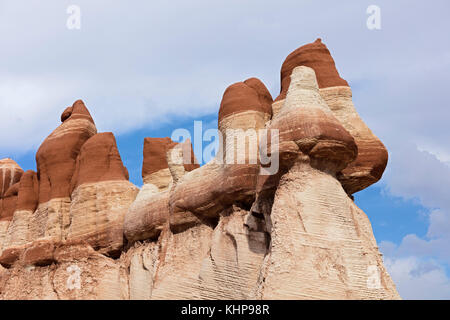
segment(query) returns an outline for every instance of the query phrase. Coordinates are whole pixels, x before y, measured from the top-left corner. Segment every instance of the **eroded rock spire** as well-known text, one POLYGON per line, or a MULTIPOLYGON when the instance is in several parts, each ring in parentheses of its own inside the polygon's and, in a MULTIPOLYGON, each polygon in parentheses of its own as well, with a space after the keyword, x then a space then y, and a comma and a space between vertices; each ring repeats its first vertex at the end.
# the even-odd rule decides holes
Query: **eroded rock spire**
POLYGON ((9 158, 0 162, 0 299, 398 299, 398 293, 384 266, 368 218, 353 202, 351 194, 365 188, 380 179, 387 162, 387 150, 358 116, 351 99, 351 90, 347 82, 340 77, 328 48, 319 39, 290 53, 281 68, 281 93, 274 102, 263 82, 254 78, 232 84, 224 92, 218 113, 218 128, 222 138, 216 158, 201 167, 196 163, 191 142, 176 143, 169 138, 144 138, 142 171, 143 185, 140 189, 128 181, 128 172, 123 163, 112 132, 98 133, 91 115, 80 99, 61 114, 62 124, 47 137, 36 154, 37 172, 23 170, 9 158), (268 140, 265 151, 259 130, 277 134, 268 140), (266 171, 277 161, 275 173, 266 171))

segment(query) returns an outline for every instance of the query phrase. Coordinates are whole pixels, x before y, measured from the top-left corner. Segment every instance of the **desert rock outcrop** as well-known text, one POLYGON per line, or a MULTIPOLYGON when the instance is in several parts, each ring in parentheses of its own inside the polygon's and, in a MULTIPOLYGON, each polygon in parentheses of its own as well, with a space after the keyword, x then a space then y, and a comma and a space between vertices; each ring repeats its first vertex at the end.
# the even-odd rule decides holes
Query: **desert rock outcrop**
POLYGON ((0 255, 2 260, 4 260, 8 263, 13 261, 18 258, 18 254, 22 251, 24 246, 31 240, 31 223, 33 216, 38 204, 38 182, 36 172, 29 170, 23 174, 18 185, 17 201, 13 212, 13 216, 5 234, 3 242, 3 251, 0 255))
POLYGON ((8 158, 0 160, 0 200, 4 196, 6 192, 11 186, 20 181, 21 175, 22 177, 23 171, 21 167, 13 160, 8 158))
POLYGON ((125 217, 124 229, 126 238, 132 242, 138 240, 153 239, 159 236, 164 227, 168 226, 169 216, 169 201, 170 191, 179 178, 188 172, 200 166, 196 163, 192 147, 189 139, 183 143, 177 143, 168 138, 146 138, 144 141, 144 152, 143 169, 142 173, 144 184, 138 194, 136 199, 130 207, 125 217), (180 155, 178 160, 173 158, 178 152, 180 155))
POLYGON ((342 171, 339 175, 339 179, 347 193, 352 194, 365 188, 378 181, 381 177, 387 164, 388 156, 387 151, 383 144, 372 132, 362 120, 357 113, 352 101, 352 92, 347 82, 341 78, 336 68, 335 63, 327 47, 319 39, 314 42, 303 46, 290 53, 285 60, 281 69, 281 92, 273 105, 274 113, 277 113, 285 102, 286 94, 290 84, 290 75, 295 67, 300 66, 305 66, 310 67, 315 71, 321 95, 335 116, 350 133, 353 136, 358 147, 358 155, 356 159, 345 168, 342 171))
POLYGON ((285 103, 270 125, 280 129, 280 146, 288 140, 294 142, 299 147, 297 156, 287 173, 283 175, 277 189, 270 214, 271 228, 271 245, 263 266, 261 270, 264 281, 258 289, 258 297, 264 299, 342 299, 391 299, 397 296, 391 280, 382 266, 381 257, 372 241, 367 243, 370 236, 363 233, 368 229, 367 221, 356 217, 355 206, 337 179, 335 174, 355 159, 357 149, 351 136, 334 117, 319 93, 319 89, 314 70, 308 67, 302 66, 293 70, 285 103), (375 289, 367 287, 367 271, 374 266, 381 276, 380 286, 375 289), (299 120, 291 120, 297 115, 299 120))
POLYGON ((125 212, 135 199, 139 189, 128 181, 128 171, 123 165, 121 158, 116 145, 116 141, 113 134, 109 133, 99 133, 93 136, 84 143, 78 156, 71 186, 71 203, 69 212, 70 222, 67 239, 71 241, 84 241, 100 252, 119 256, 123 245, 123 229, 125 212))
POLYGON ((390 277, 385 269, 367 216, 353 203, 352 194, 379 180, 387 163, 387 150, 359 117, 352 103, 350 86, 340 76, 328 48, 319 40, 295 50, 287 57, 281 69, 281 93, 275 101, 263 83, 255 77, 232 84, 225 90, 218 113, 219 147, 215 158, 202 166, 197 164, 190 139, 178 144, 169 138, 145 138, 143 147, 142 188, 131 184, 112 132, 98 133, 91 115, 82 101, 78 100, 61 114, 62 124, 47 137, 36 154, 37 172, 24 172, 10 159, 0 160, 0 299, 396 299, 400 298, 390 277))
POLYGON ((17 183, 19 182, 23 174, 22 168, 13 160, 8 158, 0 160, 0 220, 4 221, 8 221, 12 219, 12 215, 15 209, 17 199, 18 187, 17 183))
POLYGON ((1 254, 8 228, 13 217, 13 214, 17 204, 18 184, 23 174, 22 168, 14 161, 11 159, 8 158, 0 160, 0 256, 1 254))
POLYGON ((0 263, 9 267, 15 264, 24 265, 46 265, 54 262, 54 249, 65 243, 70 244, 84 243, 100 253, 108 255, 120 255, 124 243, 123 234, 123 222, 125 213, 135 198, 139 189, 128 181, 128 171, 123 165, 112 133, 97 133, 93 119, 82 101, 78 100, 64 111, 61 117, 63 123, 43 142, 36 155, 38 173, 28 170, 19 181, 5 193, 8 210, 8 224, 2 224, 2 251, 0 257, 0 263))
POLYGON ((71 189, 71 181, 74 174, 77 157, 84 143, 97 132, 94 122, 83 101, 78 100, 70 107, 66 109, 61 117, 62 124, 51 133, 44 141, 41 145, 36 154, 37 171, 39 182, 39 205, 34 215, 32 235, 33 239, 45 238, 57 241, 63 241, 67 234, 67 228, 70 222, 69 216, 71 189))

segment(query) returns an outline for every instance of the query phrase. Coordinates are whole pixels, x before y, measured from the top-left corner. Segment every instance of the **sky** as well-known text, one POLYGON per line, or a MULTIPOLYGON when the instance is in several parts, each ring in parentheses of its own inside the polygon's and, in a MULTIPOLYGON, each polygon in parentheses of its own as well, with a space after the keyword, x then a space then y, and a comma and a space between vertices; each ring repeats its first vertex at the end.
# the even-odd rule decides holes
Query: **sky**
POLYGON ((406 299, 450 299, 450 151, 448 122, 450 117, 448 86, 450 79, 449 1, 423 1, 382 0, 302 1, 236 1, 165 1, 47 0, 0 0, 0 158, 11 157, 25 169, 35 169, 34 155, 39 145, 59 123, 60 113, 77 99, 83 99, 93 116, 99 132, 111 131, 115 134, 123 161, 128 168, 132 182, 141 186, 142 149, 144 137, 170 136, 175 128, 193 129, 194 121, 202 121, 204 128, 215 128, 222 94, 228 85, 252 77, 261 79, 275 98, 280 90, 279 71, 284 58, 297 47, 321 38, 331 51, 341 76, 348 81, 353 91, 353 101, 361 117, 386 146, 390 156, 387 168, 380 182, 354 195, 356 202, 368 215, 385 262, 401 296, 406 299), (380 7, 381 29, 370 30, 366 25, 369 5, 380 7), (68 29, 69 5, 80 7, 80 29, 68 29))

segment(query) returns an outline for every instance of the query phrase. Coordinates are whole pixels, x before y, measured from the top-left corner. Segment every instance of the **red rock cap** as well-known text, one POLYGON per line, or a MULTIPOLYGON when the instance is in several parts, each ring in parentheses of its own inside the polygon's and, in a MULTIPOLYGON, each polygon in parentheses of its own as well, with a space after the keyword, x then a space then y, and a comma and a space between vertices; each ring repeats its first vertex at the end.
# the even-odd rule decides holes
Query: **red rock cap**
POLYGON ((5 194, 2 200, 2 208, 1 212, 0 221, 11 221, 13 217, 14 213, 16 209, 17 201, 17 197, 19 189, 19 183, 16 183, 10 187, 5 194))
POLYGON ((36 172, 32 170, 27 170, 23 175, 20 181, 18 192, 17 206, 16 210, 26 210, 34 212, 36 210, 38 203, 38 198, 39 186, 36 172))
POLYGON ((234 114, 252 110, 270 114, 272 113, 271 106, 273 100, 270 93, 262 82, 256 78, 250 78, 243 82, 239 82, 231 85, 225 90, 221 103, 219 111, 219 122, 224 118, 234 114))
POLYGON ((127 182, 129 178, 128 171, 122 162, 113 133, 109 132, 99 133, 91 137, 84 143, 78 156, 75 171, 71 183, 71 188, 72 192, 79 186, 86 183, 93 183, 105 181, 126 180, 127 182))
POLYGON ((285 105, 278 115, 273 119, 270 128, 279 130, 280 136, 279 152, 281 154, 295 142, 299 149, 304 154, 309 155, 312 160, 321 166, 325 165, 329 170, 340 171, 356 158, 357 154, 357 147, 353 137, 350 134, 334 116, 328 108, 320 95, 314 71, 309 67, 302 66, 295 68, 291 75, 291 81, 285 105))
MULTIPOLYGON (((142 176, 144 178, 148 175, 156 172, 160 170, 168 168, 167 156, 167 152, 171 149, 175 147, 179 143, 172 141, 169 137, 159 138, 148 138, 150 137, 144 139, 143 159, 142 176)), ((195 159, 193 150, 191 145, 191 164, 184 164, 185 171, 191 171, 199 167, 199 164, 194 163, 195 159)))
POLYGON ((282 65, 281 72, 281 91, 279 96, 274 100, 277 101, 284 99, 290 84, 291 78, 290 76, 295 67, 300 66, 306 66, 311 68, 315 71, 319 87, 319 88, 323 88, 337 86, 348 86, 347 81, 341 78, 336 68, 335 63, 326 45, 322 43, 320 38, 314 42, 300 47, 288 55, 282 65))
POLYGON ((23 171, 17 163, 11 159, 8 158, 0 160, 0 200, 9 188, 14 184, 20 181, 23 171))
POLYGON ((75 170, 76 159, 84 143, 92 136, 97 133, 93 119, 82 100, 76 100, 72 107, 66 108, 61 117, 64 122, 48 136, 41 145, 36 155, 37 166, 39 185, 39 203, 44 203, 52 199, 57 198, 69 197, 71 192, 71 180, 75 170))

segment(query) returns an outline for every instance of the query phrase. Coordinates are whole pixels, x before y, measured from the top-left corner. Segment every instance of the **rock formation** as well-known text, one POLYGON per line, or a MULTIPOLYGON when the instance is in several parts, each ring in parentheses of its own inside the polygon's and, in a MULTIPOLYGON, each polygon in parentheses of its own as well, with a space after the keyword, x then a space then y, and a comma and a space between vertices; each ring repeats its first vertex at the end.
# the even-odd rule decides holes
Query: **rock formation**
POLYGON ((270 126, 280 129, 280 155, 287 142, 296 143, 292 148, 298 147, 298 155, 286 174, 281 177, 270 214, 271 228, 271 246, 262 268, 264 281, 258 289, 258 297, 265 299, 293 299, 297 298, 330 299, 341 299, 392 298, 394 285, 383 268, 379 254, 376 250, 370 234, 365 234, 367 226, 361 215, 336 178, 336 174, 357 158, 357 149, 353 138, 335 118, 320 94, 314 70, 301 65, 293 70, 289 87, 284 105, 273 120, 270 126), (380 272, 381 281, 385 286, 374 290, 367 287, 367 278, 363 276, 369 266, 375 266, 380 272))
POLYGON ((71 194, 71 180, 74 174, 77 157, 84 143, 97 132, 94 122, 89 112, 82 101, 78 100, 70 107, 65 110, 61 116, 62 124, 51 133, 41 145, 36 154, 37 171, 39 182, 39 203, 38 208, 34 215, 32 224, 32 238, 37 239, 44 238, 53 241, 61 241, 65 239, 70 220, 69 211, 71 202, 70 198, 71 194))
POLYGON ((319 39, 296 50, 287 57, 281 68, 281 93, 274 102, 264 83, 255 78, 233 84, 225 90, 219 110, 218 127, 220 134, 219 151, 213 160, 200 167, 196 162, 190 139, 178 144, 169 138, 144 138, 142 171, 143 185, 140 189, 130 183, 112 133, 98 133, 89 112, 80 99, 61 114, 62 124, 43 142, 36 155, 38 172, 23 172, 11 159, 0 160, 0 299, 398 299, 399 295, 383 264, 368 218, 353 202, 352 195, 379 180, 387 163, 387 152, 383 145, 361 120, 352 103, 350 86, 339 75, 329 51, 319 39))
POLYGON ((123 229, 125 213, 135 199, 139 189, 128 181, 128 170, 123 166, 113 133, 107 133, 99 133, 91 137, 84 143, 78 156, 74 173, 71 184, 71 203, 69 212, 70 222, 67 239, 73 241, 79 241, 84 240, 101 253, 106 253, 112 255, 120 255, 123 244, 123 229))
POLYGON ((330 53, 326 46, 318 39, 313 43, 300 47, 289 55, 284 62, 281 71, 281 92, 273 106, 275 114, 283 106, 288 88, 290 83, 290 75, 295 67, 300 66, 304 66, 311 67, 316 73, 321 95, 338 120, 341 122, 345 129, 349 131, 354 138, 358 148, 358 154, 357 158, 339 173, 339 179, 349 195, 366 188, 380 179, 387 164, 388 157, 387 150, 379 139, 375 136, 358 115, 352 101, 352 93, 351 89, 346 81, 340 77, 330 53))
POLYGON ((5 221, 10 221, 14 212, 17 200, 18 187, 18 183, 20 179, 23 174, 23 171, 17 163, 11 159, 4 159, 0 161, 0 220, 5 221))
POLYGON ((0 252, 1 252, 10 222, 12 220, 14 211, 17 203, 18 183, 23 173, 23 171, 17 163, 11 159, 2 159, 0 162, 0 252))

